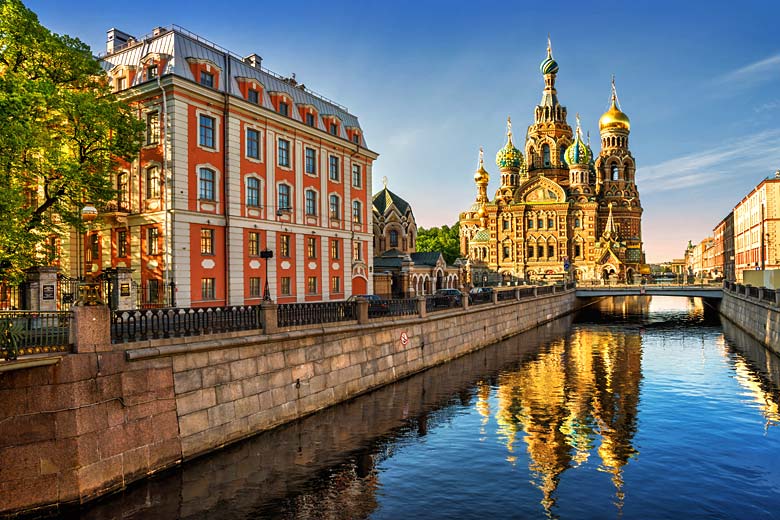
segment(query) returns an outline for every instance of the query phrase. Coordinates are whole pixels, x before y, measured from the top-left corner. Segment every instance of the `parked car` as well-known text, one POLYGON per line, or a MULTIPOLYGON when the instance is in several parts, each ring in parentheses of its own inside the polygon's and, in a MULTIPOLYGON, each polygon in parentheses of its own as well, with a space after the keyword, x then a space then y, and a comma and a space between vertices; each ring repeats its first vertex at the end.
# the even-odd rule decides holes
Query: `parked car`
POLYGON ((469 294, 470 302, 473 303, 487 302, 492 300, 494 290, 493 287, 475 287, 470 290, 469 294))
POLYGON ((375 294, 359 294, 350 296, 347 300, 349 302, 361 300, 368 300, 371 312, 378 310, 384 310, 388 309, 388 301, 375 294))
POLYGON ((458 289, 451 288, 447 289, 440 289, 435 292, 433 296, 446 298, 446 299, 451 305, 449 306, 458 306, 462 304, 462 293, 458 289))

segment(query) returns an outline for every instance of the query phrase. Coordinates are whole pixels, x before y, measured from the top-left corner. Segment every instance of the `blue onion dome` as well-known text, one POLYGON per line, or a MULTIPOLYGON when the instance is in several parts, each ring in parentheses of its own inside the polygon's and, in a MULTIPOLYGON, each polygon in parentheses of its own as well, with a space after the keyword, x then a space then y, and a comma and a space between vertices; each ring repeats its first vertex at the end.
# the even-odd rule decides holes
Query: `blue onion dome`
POLYGON ((482 147, 480 147, 479 160, 479 164, 474 176, 475 183, 480 184, 487 184, 489 181, 489 173, 485 170, 484 165, 484 153, 482 147))
POLYGON ((508 116, 507 123, 507 142, 505 146, 496 153, 496 164, 501 169, 519 169, 523 167, 524 163, 524 159, 522 154, 518 149, 514 147, 512 140, 511 120, 508 116))
POLYGON ((556 74, 559 69, 557 62, 552 58, 551 42, 549 36, 548 37, 547 57, 541 62, 540 66, 540 70, 543 75, 552 74, 556 74))
POLYGON ((564 156, 565 161, 569 166, 578 165, 585 165, 590 164, 593 156, 588 145, 583 142, 581 138, 581 132, 579 116, 577 114, 577 123, 576 136, 574 141, 566 150, 564 156))

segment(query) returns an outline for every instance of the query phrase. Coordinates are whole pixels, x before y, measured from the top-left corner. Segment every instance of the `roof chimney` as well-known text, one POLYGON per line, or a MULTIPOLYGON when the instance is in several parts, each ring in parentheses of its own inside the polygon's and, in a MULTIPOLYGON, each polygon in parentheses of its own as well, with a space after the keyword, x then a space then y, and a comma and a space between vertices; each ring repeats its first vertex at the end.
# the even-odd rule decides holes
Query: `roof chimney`
POLYGON ((262 57, 254 53, 244 58, 244 62, 248 64, 253 67, 260 68, 261 68, 262 58, 262 57))
POLYGON ((129 41, 134 40, 133 36, 115 28, 112 28, 107 31, 107 39, 106 50, 109 55, 119 50, 127 45, 129 41))
POLYGON ((165 29, 163 27, 159 26, 157 27, 155 27, 152 31, 152 36, 158 36, 163 33, 165 29))

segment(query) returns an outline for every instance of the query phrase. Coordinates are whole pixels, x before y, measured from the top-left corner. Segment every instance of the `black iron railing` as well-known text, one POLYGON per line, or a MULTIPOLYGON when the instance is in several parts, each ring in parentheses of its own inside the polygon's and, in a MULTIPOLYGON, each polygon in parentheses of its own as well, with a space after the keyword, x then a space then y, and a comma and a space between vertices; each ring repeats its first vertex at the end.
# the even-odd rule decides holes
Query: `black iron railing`
POLYGON ((541 286, 537 287, 537 295, 552 294, 554 291, 554 286, 552 285, 549 285, 545 286, 541 286))
POLYGON ((140 341, 145 340, 219 333, 246 330, 262 329, 259 306, 228 306, 224 307, 180 308, 129 310, 112 312, 111 334, 113 343, 140 341))
POLYGON ((517 290, 519 294, 519 298, 524 298, 533 297, 534 293, 534 287, 521 287, 517 289, 517 290))
POLYGON ((758 298, 759 294, 759 287, 747 286, 747 295, 754 298, 758 298))
POLYGON ((775 302, 776 294, 776 290, 772 289, 764 288, 762 292, 762 298, 763 300, 768 302, 773 303, 775 302))
POLYGON ((426 311, 427 313, 454 308, 462 307, 462 301, 460 297, 452 295, 433 294, 435 295, 427 295, 425 298, 426 311))
POLYGON ((387 299, 379 301, 373 301, 369 302, 368 315, 370 319, 373 318, 393 316, 410 316, 418 314, 417 303, 417 299, 387 299))
POLYGON ((516 299, 515 294, 515 290, 511 289, 513 290, 506 290, 498 291, 497 294, 497 301, 507 301, 516 299))
POLYGON ((59 352, 69 352, 72 346, 69 340, 69 332, 72 316, 70 312, 6 311, 0 313, 0 360, 9 359, 14 359, 19 356, 59 352))
POLYGON ((493 294, 492 290, 488 291, 481 291, 474 293, 470 294, 470 305, 479 305, 488 303, 492 303, 493 299, 493 294))
POLYGON ((336 302, 319 302, 279 304, 277 308, 277 323, 279 327, 287 327, 357 320, 357 302, 338 301, 336 302))

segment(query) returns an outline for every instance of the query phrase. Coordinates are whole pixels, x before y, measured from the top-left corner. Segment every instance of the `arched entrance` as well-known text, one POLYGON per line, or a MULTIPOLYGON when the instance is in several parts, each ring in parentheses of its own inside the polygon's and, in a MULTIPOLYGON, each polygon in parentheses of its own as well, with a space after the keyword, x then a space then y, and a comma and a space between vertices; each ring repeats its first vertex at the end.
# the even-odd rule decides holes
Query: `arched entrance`
POLYGON ((438 271, 436 274, 436 290, 442 289, 444 288, 443 283, 443 275, 442 271, 438 271))

